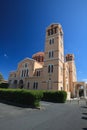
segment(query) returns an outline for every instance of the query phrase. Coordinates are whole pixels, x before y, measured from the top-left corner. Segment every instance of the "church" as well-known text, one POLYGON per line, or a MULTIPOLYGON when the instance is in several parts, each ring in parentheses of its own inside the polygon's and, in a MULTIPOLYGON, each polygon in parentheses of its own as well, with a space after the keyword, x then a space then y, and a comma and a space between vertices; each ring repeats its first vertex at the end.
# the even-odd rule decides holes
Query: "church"
POLYGON ((38 52, 35 54, 33 54, 32 58, 28 58, 28 57, 24 59, 18 63, 18 66, 16 71, 10 72, 8 82, 9 80, 9 87, 12 88, 21 88, 33 90, 61 90, 59 91, 65 90, 67 93, 68 97, 72 97, 75 96, 76 93, 74 89, 74 84, 77 83, 76 69, 74 57, 74 54, 66 54, 68 55, 64 56, 64 48, 63 31, 62 26, 59 24, 57 24, 53 23, 46 28, 45 47, 44 52, 38 52))

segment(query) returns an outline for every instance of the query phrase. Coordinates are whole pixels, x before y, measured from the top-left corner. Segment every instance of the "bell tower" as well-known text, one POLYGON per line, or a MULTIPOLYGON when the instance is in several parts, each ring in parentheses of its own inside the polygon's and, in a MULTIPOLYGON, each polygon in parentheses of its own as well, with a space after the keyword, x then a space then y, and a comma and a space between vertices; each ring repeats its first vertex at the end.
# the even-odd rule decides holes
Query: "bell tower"
POLYGON ((64 57, 64 53, 63 38, 63 32, 62 28, 60 24, 51 24, 48 28, 47 26, 46 33, 45 48, 44 66, 43 71, 44 76, 43 83, 43 87, 44 89, 53 90, 63 90, 63 69, 64 57))

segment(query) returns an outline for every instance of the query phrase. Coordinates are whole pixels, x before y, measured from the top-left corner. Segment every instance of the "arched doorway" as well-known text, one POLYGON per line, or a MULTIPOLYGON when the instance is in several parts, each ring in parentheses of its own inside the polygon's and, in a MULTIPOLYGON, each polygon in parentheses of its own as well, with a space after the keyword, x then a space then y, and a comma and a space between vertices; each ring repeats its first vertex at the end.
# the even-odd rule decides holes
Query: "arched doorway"
POLYGON ((17 80, 13 80, 15 81, 13 82, 14 88, 17 88, 17 80))
POLYGON ((21 90, 24 86, 23 85, 23 80, 20 80, 19 83, 19 87, 21 90))
POLYGON ((84 88, 85 87, 81 86, 79 88, 79 95, 80 99, 82 97, 84 97, 84 88))
POLYGON ((84 97, 85 99, 87 96, 87 92, 86 83, 84 82, 74 82, 74 92, 73 93, 74 97, 80 98, 84 97))

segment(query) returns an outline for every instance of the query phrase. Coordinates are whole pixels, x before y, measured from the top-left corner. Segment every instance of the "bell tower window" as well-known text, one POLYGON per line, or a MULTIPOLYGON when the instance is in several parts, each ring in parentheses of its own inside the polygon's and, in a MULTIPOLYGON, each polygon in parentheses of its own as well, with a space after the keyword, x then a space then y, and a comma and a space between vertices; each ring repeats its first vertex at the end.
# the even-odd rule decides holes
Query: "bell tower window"
POLYGON ((54 44, 54 38, 51 38, 49 41, 50 45, 53 44, 54 44))
POLYGON ((48 65, 48 73, 53 73, 53 65, 49 64, 51 65, 48 65))
POLYGON ((52 35, 57 33, 57 27, 52 27, 52 28, 48 30, 48 36, 52 35))
POLYGON ((54 56, 54 52, 53 51, 49 51, 49 58, 53 58, 54 56))

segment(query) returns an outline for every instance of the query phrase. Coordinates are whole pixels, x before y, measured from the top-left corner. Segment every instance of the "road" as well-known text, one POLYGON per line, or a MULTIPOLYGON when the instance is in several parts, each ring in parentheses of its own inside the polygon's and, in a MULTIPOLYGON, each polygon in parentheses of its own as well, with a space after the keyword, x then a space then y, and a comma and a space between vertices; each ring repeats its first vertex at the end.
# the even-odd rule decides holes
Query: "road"
POLYGON ((87 130, 87 106, 84 101, 81 101, 78 105, 78 103, 79 102, 75 101, 70 102, 72 103, 68 102, 64 104, 49 103, 45 102, 41 102, 41 109, 39 110, 40 109, 23 108, 12 106, 1 103, 0 104, 0 130, 87 130))

